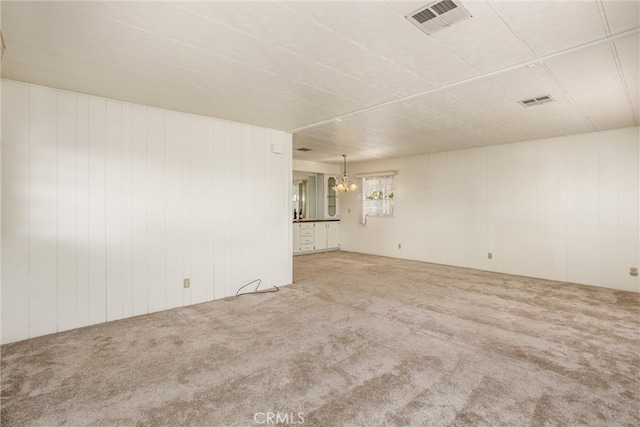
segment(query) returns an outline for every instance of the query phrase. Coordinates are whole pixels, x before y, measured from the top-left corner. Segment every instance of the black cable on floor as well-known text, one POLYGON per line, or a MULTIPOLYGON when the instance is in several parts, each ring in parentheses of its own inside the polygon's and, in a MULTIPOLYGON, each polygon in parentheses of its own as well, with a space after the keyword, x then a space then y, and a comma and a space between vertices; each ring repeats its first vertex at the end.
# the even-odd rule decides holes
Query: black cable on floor
POLYGON ((274 285, 273 288, 268 289, 259 291, 258 289, 261 283, 261 279, 256 279, 244 285, 240 288, 238 290, 236 294, 236 297, 243 295, 252 295, 266 293, 278 292, 279 288, 278 287, 274 285), (240 294, 240 291, 244 288, 256 282, 258 283, 255 287, 254 291, 250 292, 247 292, 240 294))

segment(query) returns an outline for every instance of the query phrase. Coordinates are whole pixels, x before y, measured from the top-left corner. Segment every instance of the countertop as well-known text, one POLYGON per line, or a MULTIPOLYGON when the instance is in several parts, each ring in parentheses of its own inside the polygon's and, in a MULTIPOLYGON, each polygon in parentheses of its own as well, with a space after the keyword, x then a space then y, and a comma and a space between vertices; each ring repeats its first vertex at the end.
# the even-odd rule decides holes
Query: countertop
POLYGON ((340 221, 340 219, 303 219, 302 221, 294 220, 293 221, 294 225, 296 223, 302 223, 321 222, 333 222, 340 221))

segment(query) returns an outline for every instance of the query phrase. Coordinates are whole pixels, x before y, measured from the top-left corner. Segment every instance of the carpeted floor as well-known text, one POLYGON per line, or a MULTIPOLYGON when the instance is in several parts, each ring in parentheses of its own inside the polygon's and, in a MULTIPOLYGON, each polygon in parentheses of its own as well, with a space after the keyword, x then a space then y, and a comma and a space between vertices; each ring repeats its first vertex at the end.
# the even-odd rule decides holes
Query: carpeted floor
POLYGON ((232 298, 104 324, 2 346, 2 426, 43 425, 117 425, 210 426, 294 424, 321 426, 467 425, 516 426, 568 425, 613 426, 638 426, 640 422, 640 294, 350 253, 332 253, 294 257, 294 284, 276 293, 232 298))

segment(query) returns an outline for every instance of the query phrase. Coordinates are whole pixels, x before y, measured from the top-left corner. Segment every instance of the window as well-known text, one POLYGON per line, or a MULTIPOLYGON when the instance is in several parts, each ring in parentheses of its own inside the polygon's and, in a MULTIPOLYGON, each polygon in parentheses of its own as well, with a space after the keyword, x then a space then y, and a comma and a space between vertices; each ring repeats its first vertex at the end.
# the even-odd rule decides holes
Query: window
POLYGON ((363 178, 363 212, 365 216, 390 217, 394 217, 394 203, 393 180, 393 176, 373 176, 363 178))

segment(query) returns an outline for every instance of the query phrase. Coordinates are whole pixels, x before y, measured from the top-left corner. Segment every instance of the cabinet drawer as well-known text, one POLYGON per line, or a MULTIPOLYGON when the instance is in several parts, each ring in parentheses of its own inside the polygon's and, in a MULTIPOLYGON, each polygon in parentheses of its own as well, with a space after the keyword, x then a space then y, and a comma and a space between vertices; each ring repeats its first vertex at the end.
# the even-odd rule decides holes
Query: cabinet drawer
POLYGON ((301 230, 306 229, 313 229, 314 225, 313 223, 301 223, 300 226, 301 230))
POLYGON ((309 244, 314 244, 314 237, 312 236, 309 236, 305 237, 301 237, 300 241, 302 245, 309 244))
POLYGON ((312 229, 301 229, 300 231, 300 235, 301 237, 312 236, 314 235, 314 230, 312 229))
POLYGON ((313 251, 314 249, 314 245, 312 244, 302 244, 301 247, 301 251, 313 251))

